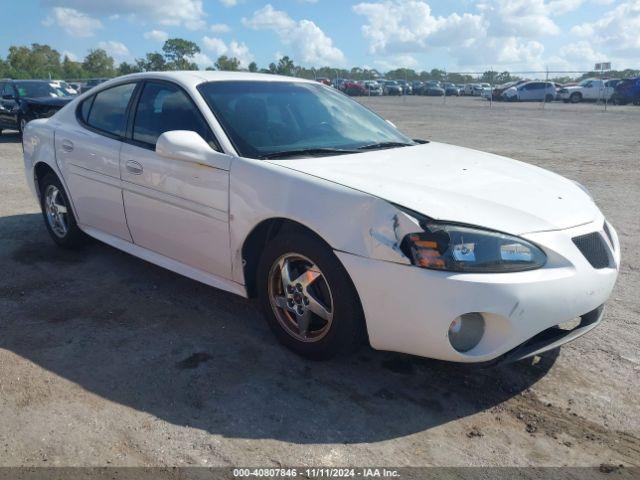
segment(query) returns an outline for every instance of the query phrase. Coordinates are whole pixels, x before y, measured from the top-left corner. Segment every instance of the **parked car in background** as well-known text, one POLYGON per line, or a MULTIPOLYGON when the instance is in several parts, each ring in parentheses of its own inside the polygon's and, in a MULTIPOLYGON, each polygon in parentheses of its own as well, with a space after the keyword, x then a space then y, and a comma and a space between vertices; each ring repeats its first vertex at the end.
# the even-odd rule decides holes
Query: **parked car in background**
POLYGON ((422 90, 422 94, 428 96, 445 96, 445 90, 441 86, 439 81, 431 80, 426 81, 422 90))
POLYGON ((454 84, 449 82, 446 82, 442 84, 442 88, 444 89, 446 97, 447 96, 459 96, 460 94, 460 90, 458 86, 454 84))
POLYGON ((81 93, 84 93, 88 91, 92 88, 108 80, 108 78, 93 78, 95 79, 90 79, 86 81, 82 87, 81 93))
MULTIPOLYGON (((78 98, 56 115, 55 121, 44 119, 28 123, 23 138, 25 179, 42 209, 44 225, 53 241, 61 247, 77 248, 85 234, 135 256, 205 284, 257 300, 277 340, 299 355, 318 360, 353 351, 366 339, 375 348, 463 363, 511 362, 549 351, 594 329, 603 319, 604 305, 614 288, 620 265, 620 244, 616 232, 585 189, 571 180, 529 164, 452 145, 415 141, 357 102, 312 80, 261 74, 201 71, 197 72, 150 72, 119 77, 78 98)), ((79 299, 83 292, 69 287, 61 294, 79 299)), ((50 248, 40 249, 43 259, 57 258, 50 248)), ((97 251, 84 251, 83 259, 97 251)))
POLYGON ((76 95, 80 92, 71 85, 65 81, 63 80, 51 80, 50 83, 55 86, 63 89, 72 95, 76 95))
POLYGON ((38 80, 0 80, 0 132, 5 129, 17 130, 22 133, 26 124, 33 119, 50 117, 75 97, 59 86, 48 81, 38 80))
POLYGON ((385 80, 383 86, 383 91, 385 95, 403 95, 403 89, 401 85, 397 81, 393 80, 385 80))
POLYGON ((515 87, 527 82, 529 80, 520 80, 516 81, 513 81, 498 85, 498 86, 494 87, 492 94, 493 96, 493 100, 504 100, 503 94, 508 88, 515 87))
POLYGON ((541 101, 550 102, 556 99, 557 91, 555 86, 552 82, 538 81, 528 81, 517 86, 513 86, 505 90, 502 95, 506 101, 541 101))
POLYGON ((558 98, 566 103, 578 103, 582 101, 600 101, 609 100, 613 92, 613 87, 606 85, 602 79, 594 78, 586 79, 573 86, 565 86, 558 91, 558 98))
POLYGON ((640 105, 640 77, 621 80, 615 87, 611 98, 611 102, 618 105, 622 105, 630 103, 640 105))
POLYGON ((482 96, 484 91, 488 88, 490 89, 491 88, 490 84, 486 83, 477 83, 472 85, 471 94, 473 96, 482 96))
POLYGON ((370 96, 379 96, 383 95, 383 90, 382 85, 376 81, 365 81, 363 85, 367 93, 366 94, 370 96))
POLYGON ((404 80, 396 80, 403 90, 403 94, 406 95, 412 95, 413 93, 412 87, 410 83, 404 80))
POLYGON ((413 95, 422 95, 422 91, 424 87, 424 82, 422 81, 416 80, 411 83, 413 95))
POLYGON ((316 81, 325 85, 329 86, 331 85, 331 81, 329 78, 323 77, 319 77, 315 79, 317 80, 316 81))
POLYGON ((368 95, 368 92, 364 85, 358 82, 352 81, 348 81, 343 83, 342 87, 342 91, 346 94, 350 96, 359 96, 368 95))

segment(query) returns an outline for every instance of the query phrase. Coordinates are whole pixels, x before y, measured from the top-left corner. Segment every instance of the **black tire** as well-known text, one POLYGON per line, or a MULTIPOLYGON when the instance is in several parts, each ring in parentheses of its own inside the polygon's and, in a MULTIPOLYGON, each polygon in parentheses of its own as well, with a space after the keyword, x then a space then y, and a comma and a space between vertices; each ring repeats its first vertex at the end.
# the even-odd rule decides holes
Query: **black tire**
POLYGON ((549 94, 547 94, 545 98, 545 102, 547 103, 554 102, 552 101, 556 98, 553 95, 549 94))
POLYGON ((48 173, 39 181, 40 199, 40 203, 44 221, 47 229, 54 242, 61 247, 70 249, 78 247, 86 242, 86 235, 79 229, 66 192, 59 178, 54 173, 48 173), (64 205, 66 209, 66 233, 62 235, 54 230, 45 206, 46 194, 50 187, 55 187, 59 192, 61 201, 64 205))
POLYGON ((269 242, 261 256, 257 273, 257 285, 259 300, 269 326, 281 343, 294 352, 304 357, 315 360, 328 359, 337 355, 351 353, 364 342, 365 334, 364 317, 357 292, 347 272, 331 249, 319 240, 306 233, 293 232, 280 234, 269 242), (321 271, 333 296, 333 318, 328 330, 323 337, 313 342, 304 342, 295 338, 280 324, 272 306, 269 296, 270 271, 279 258, 289 253, 301 255, 312 261, 321 271))
POLYGON ((572 103, 577 103, 581 102, 582 98, 582 96, 580 93, 576 92, 570 95, 569 101, 572 103))

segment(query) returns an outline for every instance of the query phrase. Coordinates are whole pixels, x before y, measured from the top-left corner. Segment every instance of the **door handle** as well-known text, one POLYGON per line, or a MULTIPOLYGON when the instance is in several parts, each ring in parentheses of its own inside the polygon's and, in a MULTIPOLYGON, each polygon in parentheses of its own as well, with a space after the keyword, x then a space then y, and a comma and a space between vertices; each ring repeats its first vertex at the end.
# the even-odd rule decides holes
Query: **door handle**
POLYGON ((70 152, 73 151, 74 147, 74 143, 69 140, 63 140, 61 144, 62 149, 66 152, 70 152))
POLYGON ((143 173, 143 169, 142 165, 138 162, 133 160, 128 160, 125 165, 128 172, 135 175, 139 175, 143 173))

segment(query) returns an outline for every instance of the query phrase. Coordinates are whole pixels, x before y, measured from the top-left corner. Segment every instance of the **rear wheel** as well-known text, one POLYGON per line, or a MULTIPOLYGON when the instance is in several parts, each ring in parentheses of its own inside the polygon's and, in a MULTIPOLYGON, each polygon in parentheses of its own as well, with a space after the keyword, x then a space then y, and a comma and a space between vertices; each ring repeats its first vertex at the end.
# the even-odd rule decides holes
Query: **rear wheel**
POLYGON ((547 94, 545 98, 545 102, 549 103, 553 101, 554 100, 554 96, 551 94, 547 94))
POLYGON ((280 342, 298 354, 313 359, 325 359, 354 350, 362 341, 364 333, 363 316, 357 293, 346 271, 330 248, 314 237, 303 233, 292 233, 274 238, 267 246, 261 258, 258 270, 258 287, 260 302, 270 327, 280 342))
POLYGON ((60 246, 67 248, 73 248, 83 243, 85 239, 83 232, 79 229, 67 196, 61 183, 57 176, 53 173, 49 173, 40 181, 41 205, 43 215, 47 229, 53 240, 60 246))

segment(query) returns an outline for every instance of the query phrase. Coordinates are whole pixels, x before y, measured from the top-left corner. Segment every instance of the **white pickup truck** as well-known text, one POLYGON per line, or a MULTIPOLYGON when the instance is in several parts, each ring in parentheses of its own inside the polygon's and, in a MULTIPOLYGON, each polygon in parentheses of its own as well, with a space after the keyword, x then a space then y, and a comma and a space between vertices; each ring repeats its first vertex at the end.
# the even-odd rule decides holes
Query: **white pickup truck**
POLYGON ((593 78, 582 80, 578 85, 572 86, 562 87, 558 92, 557 98, 565 102, 578 103, 584 100, 599 101, 610 100, 614 90, 613 85, 608 84, 612 81, 593 78))

